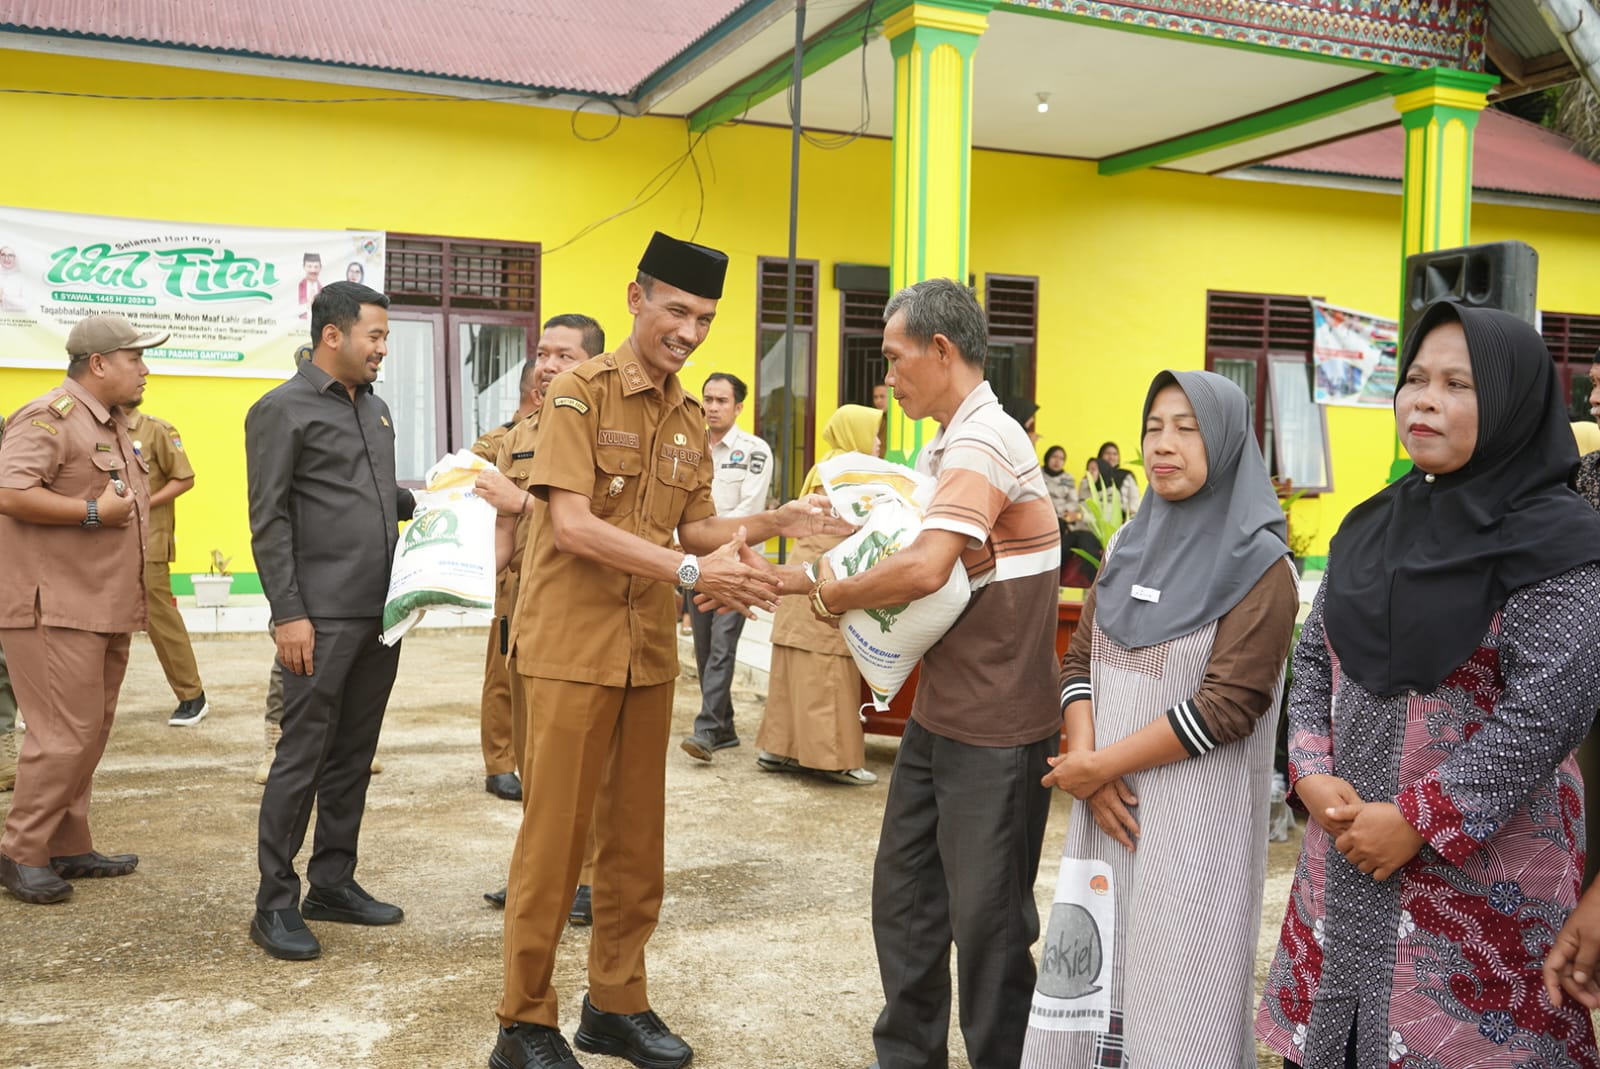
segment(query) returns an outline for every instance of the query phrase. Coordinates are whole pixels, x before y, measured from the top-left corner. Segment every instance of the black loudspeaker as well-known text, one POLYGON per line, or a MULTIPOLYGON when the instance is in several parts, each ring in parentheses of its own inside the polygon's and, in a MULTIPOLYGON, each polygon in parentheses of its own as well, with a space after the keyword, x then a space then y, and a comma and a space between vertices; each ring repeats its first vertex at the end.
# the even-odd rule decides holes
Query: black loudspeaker
POLYGON ((1498 308, 1512 313, 1537 327, 1538 313, 1536 298, 1538 255, 1535 249, 1523 242, 1507 241, 1420 253, 1406 258, 1403 316, 1407 333, 1426 305, 1450 296, 1467 306, 1498 308))

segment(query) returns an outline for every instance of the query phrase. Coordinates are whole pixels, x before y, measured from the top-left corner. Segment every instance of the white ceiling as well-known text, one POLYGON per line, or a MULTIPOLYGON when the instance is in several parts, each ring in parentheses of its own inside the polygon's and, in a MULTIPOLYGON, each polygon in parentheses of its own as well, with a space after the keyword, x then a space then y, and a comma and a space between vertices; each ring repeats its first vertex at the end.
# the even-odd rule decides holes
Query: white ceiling
MULTIPOLYGON (((976 53, 973 104, 974 147, 1093 159, 1101 159, 1233 120, 1367 77, 1370 71, 1349 65, 1163 37, 1007 11, 994 11, 976 53), (1049 92, 1050 111, 1038 114, 1037 93, 1049 92)), ((793 48, 794 17, 785 16, 650 107, 654 114, 687 114, 793 48)), ((1386 100, 1326 120, 1170 164, 1180 169, 1212 172, 1394 121, 1393 106, 1386 100)), ((858 48, 805 79, 802 108, 807 128, 851 132, 863 123, 863 52, 858 48)), ((866 84, 870 111, 865 133, 885 137, 892 134, 893 66, 888 42, 879 36, 865 47, 866 84)), ((747 110, 746 120, 788 126, 788 94, 781 92, 747 110)), ((843 0, 809 4, 808 27, 817 31, 859 5, 843 0)))

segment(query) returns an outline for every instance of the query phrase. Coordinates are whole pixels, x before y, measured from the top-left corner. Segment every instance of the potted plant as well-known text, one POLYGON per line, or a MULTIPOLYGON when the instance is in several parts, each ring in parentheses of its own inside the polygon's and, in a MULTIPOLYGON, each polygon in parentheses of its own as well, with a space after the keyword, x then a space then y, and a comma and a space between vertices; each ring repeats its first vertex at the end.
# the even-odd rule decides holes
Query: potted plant
POLYGON ((220 550, 214 549, 211 554, 211 566, 208 573, 191 573, 196 608, 214 608, 225 607, 228 603, 232 580, 232 575, 228 567, 232 558, 224 558, 220 550))
POLYGON ((1305 560, 1311 550, 1317 532, 1315 528, 1308 530, 1295 524, 1293 514, 1293 505, 1306 495, 1306 490, 1294 490, 1289 480, 1275 480, 1275 486, 1286 523, 1287 542, 1296 571, 1303 576, 1305 568, 1305 560))

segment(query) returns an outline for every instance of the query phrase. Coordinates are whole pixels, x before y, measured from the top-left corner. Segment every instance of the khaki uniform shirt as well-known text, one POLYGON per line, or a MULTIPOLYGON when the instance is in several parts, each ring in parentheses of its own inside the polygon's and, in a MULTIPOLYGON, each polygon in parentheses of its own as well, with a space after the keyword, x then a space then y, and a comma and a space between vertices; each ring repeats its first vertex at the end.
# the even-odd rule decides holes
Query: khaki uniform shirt
MULTIPOLYGON (((194 478, 195 474, 184 451, 180 434, 173 425, 136 409, 128 415, 128 433, 136 451, 148 466, 149 489, 152 496, 160 491, 168 482, 194 478)), ((146 560, 172 562, 175 558, 175 510, 173 502, 151 508, 146 560)))
MULTIPOLYGON (((540 410, 536 411, 513 425, 499 440, 496 454, 492 459, 501 473, 520 489, 530 492, 534 489, 531 480, 535 444, 540 425, 540 410)), ((513 552, 505 572, 512 598, 516 595, 530 531, 533 507, 518 516, 515 531, 513 552)))
POLYGON ((24 490, 42 486, 68 498, 84 501, 105 497, 109 478, 122 478, 134 500, 134 514, 127 527, 84 528, 79 526, 35 524, 0 515, 0 610, 0 628, 59 627, 112 634, 146 629, 148 620, 142 569, 148 536, 148 486, 145 462, 138 456, 127 433, 127 418, 120 408, 108 409, 70 377, 60 386, 23 406, 13 415, 0 446, 0 489, 24 490))
POLYGON ((471 447, 471 452, 482 459, 491 463, 495 462, 500 443, 517 421, 514 419, 501 425, 492 428, 479 437, 471 447))
POLYGON ((525 675, 610 686, 651 686, 669 682, 678 676, 675 589, 671 583, 638 577, 555 549, 546 494, 552 488, 588 495, 595 517, 661 547, 670 546, 675 527, 715 515, 710 489, 713 473, 701 405, 685 391, 674 374, 657 390, 626 342, 617 351, 590 360, 556 377, 547 392, 527 478, 538 500, 529 519, 530 532, 510 637, 519 671, 525 675))

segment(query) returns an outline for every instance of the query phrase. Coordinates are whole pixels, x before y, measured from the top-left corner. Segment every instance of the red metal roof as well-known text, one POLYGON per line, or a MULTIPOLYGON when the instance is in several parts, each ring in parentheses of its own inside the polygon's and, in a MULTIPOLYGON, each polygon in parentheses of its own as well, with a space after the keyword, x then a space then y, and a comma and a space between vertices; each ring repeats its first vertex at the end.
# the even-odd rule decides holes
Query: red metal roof
POLYGON ((52 33, 356 67, 565 91, 624 96, 744 4, 742 0, 376 0, 115 0, 7 0, 0 16, 0 29, 52 33))
MULTIPOLYGON (((1481 190, 1600 202, 1600 165, 1575 152, 1568 138, 1499 110, 1487 109, 1481 114, 1475 135, 1473 170, 1474 188, 1481 190)), ((1398 124, 1263 161, 1261 167, 1400 181, 1402 177, 1404 154, 1403 130, 1398 124)))

